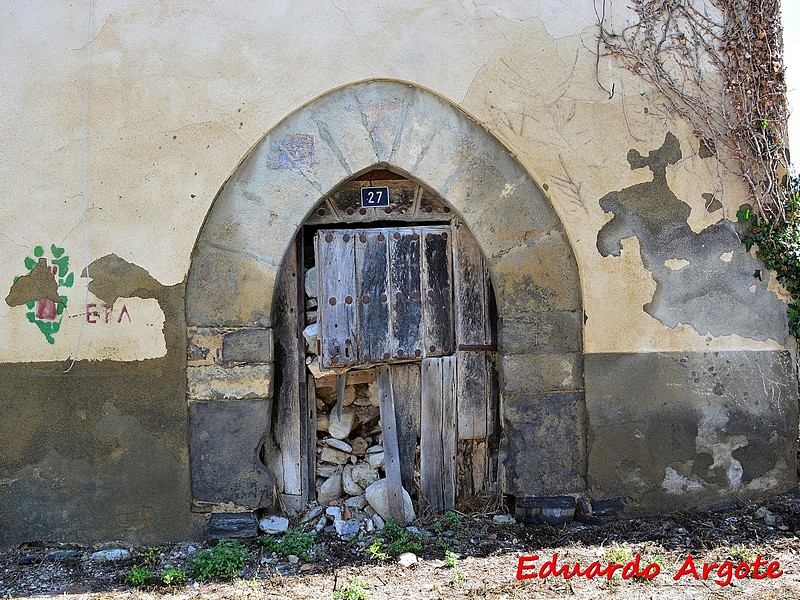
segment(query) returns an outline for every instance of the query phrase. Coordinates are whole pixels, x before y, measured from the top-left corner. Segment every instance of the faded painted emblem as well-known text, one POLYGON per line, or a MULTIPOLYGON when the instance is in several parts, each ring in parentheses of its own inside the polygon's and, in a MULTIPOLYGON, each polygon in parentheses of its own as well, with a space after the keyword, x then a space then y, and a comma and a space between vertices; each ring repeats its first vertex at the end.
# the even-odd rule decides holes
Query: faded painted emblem
POLYGON ((310 167, 315 154, 315 144, 313 135, 309 134, 291 134, 279 140, 270 143, 270 153, 267 158, 266 164, 268 169, 275 170, 305 168, 310 167))
POLYGON ((36 325, 49 344, 55 344, 54 335, 59 331, 68 299, 66 295, 61 294, 62 288, 71 288, 74 283, 74 274, 69 268, 69 256, 65 254, 65 249, 52 244, 47 254, 42 246, 36 246, 33 251, 33 256, 26 257, 24 263, 28 273, 16 277, 6 300, 8 306, 19 306, 24 304, 27 308, 26 317, 28 321, 36 325))

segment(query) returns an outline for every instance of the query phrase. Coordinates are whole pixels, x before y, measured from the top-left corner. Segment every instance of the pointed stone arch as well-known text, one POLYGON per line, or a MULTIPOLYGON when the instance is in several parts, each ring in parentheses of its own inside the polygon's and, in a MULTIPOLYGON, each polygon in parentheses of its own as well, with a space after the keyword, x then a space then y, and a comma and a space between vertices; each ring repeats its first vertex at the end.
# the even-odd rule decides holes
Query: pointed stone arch
POLYGON ((472 231, 487 261, 497 301, 502 438, 502 492, 518 497, 575 494, 585 489, 585 449, 582 350, 583 315, 577 264, 563 227, 544 193, 509 150, 456 106, 429 91, 398 81, 374 81, 350 85, 323 95, 287 117, 260 141, 221 189, 210 210, 195 247, 186 288, 186 310, 189 339, 188 390, 191 423, 190 446, 193 496, 197 510, 222 506, 255 509, 275 502, 272 475, 259 458, 270 437, 269 424, 273 401, 273 325, 282 316, 273 310, 277 280, 283 259, 308 215, 325 194, 357 173, 382 165, 424 183, 447 202, 472 231), (236 428, 236 441, 230 451, 214 440, 230 439, 230 428, 236 428))

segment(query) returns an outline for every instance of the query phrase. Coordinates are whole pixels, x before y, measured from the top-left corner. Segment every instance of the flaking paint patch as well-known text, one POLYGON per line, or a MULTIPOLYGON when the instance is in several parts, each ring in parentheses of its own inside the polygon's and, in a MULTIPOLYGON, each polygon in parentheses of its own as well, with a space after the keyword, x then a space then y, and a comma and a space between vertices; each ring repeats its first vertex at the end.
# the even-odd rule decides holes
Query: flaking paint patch
POLYGON ((11 307, 20 306, 33 301, 47 299, 57 304, 61 301, 55 276, 47 266, 46 258, 40 258, 29 274, 21 276, 13 283, 5 300, 7 305, 11 307))
POLYGON ((690 479, 681 474, 670 466, 665 469, 664 478, 660 486, 668 493, 675 495, 680 495, 693 492, 698 492, 703 491, 704 486, 698 482, 690 479))
POLYGON ((656 288, 650 301, 643 305, 643 310, 674 330, 679 324, 689 325, 702 335, 722 336, 736 334, 756 340, 784 340, 788 333, 783 303, 768 288, 768 281, 754 281, 753 273, 764 266, 746 251, 740 241, 740 226, 723 219, 696 233, 689 227, 690 206, 676 197, 667 184, 667 169, 682 158, 680 144, 673 134, 667 132, 663 145, 644 156, 633 148, 628 152, 627 159, 632 169, 649 168, 654 178, 650 181, 607 194, 599 200, 602 210, 615 216, 598 231, 595 245, 602 256, 620 256, 624 239, 635 236, 639 242, 641 259, 646 269, 651 272, 656 283, 656 288), (686 260, 690 264, 679 270, 671 270, 668 261, 686 260), (732 253, 730 261, 722 261, 719 257, 728 252, 732 253), (756 293, 750 291, 752 285, 756 285, 756 293))
POLYGON ((688 260, 682 259, 669 259, 664 261, 664 265, 668 268, 673 271, 678 271, 686 267, 690 264, 688 260))
MULTIPOLYGON (((176 294, 180 294, 179 285, 167 287, 162 285, 144 269, 110 253, 92 262, 72 287, 57 288, 67 300, 59 331, 52 344, 42 343, 42 338, 24 317, 24 307, 0 304, 0 319, 6 322, 5 339, 14 343, 0 344, 0 362, 42 362, 67 360, 74 356, 78 336, 82 336, 78 360, 106 360, 121 361, 144 360, 166 356, 168 332, 183 329, 182 319, 169 315, 171 302, 176 294), (85 275, 89 272, 89 294, 87 303, 85 275)), ((38 279, 47 280, 46 285, 50 286, 54 276, 49 269, 42 270, 37 262, 28 279, 20 277, 12 288, 12 301, 31 299, 34 295, 46 297, 44 284, 37 283, 38 279)))

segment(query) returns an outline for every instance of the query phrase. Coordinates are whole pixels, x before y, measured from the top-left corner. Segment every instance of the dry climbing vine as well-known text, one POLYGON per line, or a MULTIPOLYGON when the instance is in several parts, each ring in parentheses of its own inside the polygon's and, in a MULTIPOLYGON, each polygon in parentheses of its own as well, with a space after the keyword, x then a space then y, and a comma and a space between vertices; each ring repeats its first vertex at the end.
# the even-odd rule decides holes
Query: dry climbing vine
POLYGON ((673 112, 687 119, 702 142, 701 150, 721 156, 723 149, 734 159, 738 173, 747 184, 755 210, 743 209, 737 213, 739 220, 750 224, 750 232, 744 239, 746 246, 756 245, 758 256, 773 270, 795 300, 789 307, 790 327, 800 337, 800 308, 796 302, 800 295, 800 209, 797 180, 790 175, 786 130, 788 113, 786 104, 780 7, 780 0, 636 0, 631 7, 639 20, 616 33, 608 28, 605 17, 607 0, 596 0, 600 43, 611 56, 658 89, 673 112))

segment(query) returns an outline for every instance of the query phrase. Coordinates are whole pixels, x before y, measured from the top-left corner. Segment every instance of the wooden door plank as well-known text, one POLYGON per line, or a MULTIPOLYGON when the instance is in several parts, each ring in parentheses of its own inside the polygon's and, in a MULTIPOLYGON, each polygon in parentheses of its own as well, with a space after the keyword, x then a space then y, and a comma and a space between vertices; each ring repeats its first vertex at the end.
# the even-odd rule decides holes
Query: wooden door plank
POLYGON ((458 501, 466 500, 474 495, 473 466, 472 440, 461 440, 457 442, 458 449, 456 463, 456 491, 458 501))
POLYGON ((442 424, 441 428, 442 452, 442 482, 444 510, 448 510, 455 505, 456 491, 456 448, 457 416, 456 393, 456 367, 457 357, 453 355, 442 358, 442 424))
POLYGON ((356 298, 358 331, 356 336, 358 359, 359 364, 368 364, 390 360, 393 348, 389 315, 389 266, 387 230, 381 229, 354 230, 355 244, 356 284, 357 294, 356 298))
POLYGON ((454 228, 453 252, 454 256, 454 298, 456 343, 460 345, 487 345, 491 343, 488 309, 488 275, 481 251, 475 239, 465 225, 460 224, 454 228))
POLYGON ((390 315, 393 337, 392 358, 401 358, 420 357, 424 354, 421 336, 422 316, 421 284, 420 278, 421 274, 421 229, 402 228, 391 231, 389 242, 390 268, 390 315))
POLYGON ((308 500, 313 501, 316 496, 316 444, 317 438, 316 423, 317 419, 316 408, 316 386, 314 376, 310 372, 307 376, 307 424, 306 445, 304 462, 307 466, 306 485, 308 500))
POLYGON ((402 488, 400 458, 391 373, 389 365, 382 365, 378 367, 377 377, 384 453, 385 459, 385 470, 387 481, 388 502, 391 515, 399 525, 406 526, 402 488))
POLYGON ((486 451, 486 444, 485 440, 472 440, 472 470, 473 494, 478 494, 487 490, 486 481, 487 460, 486 451))
POLYGON ((487 492, 496 493, 498 489, 499 467, 499 450, 501 431, 499 408, 499 381, 496 360, 496 353, 487 354, 488 385, 487 390, 487 418, 486 459, 485 488, 487 492))
POLYGON ((435 358, 427 358, 422 361, 421 368, 421 411, 420 434, 420 484, 422 493, 435 511, 442 511, 444 507, 442 480, 443 451, 441 439, 442 411, 442 360, 435 358))
POLYGON ((413 477, 416 458, 416 450, 420 434, 420 370, 419 363, 396 364, 390 366, 396 421, 400 459, 401 478, 403 486, 410 494, 413 489, 413 477))
POLYGON ((319 316, 319 338, 321 342, 321 365, 326 368, 356 365, 357 359, 355 341, 357 328, 356 321, 356 312, 355 243, 351 234, 342 231, 320 230, 317 234, 315 242, 317 259, 319 316))
POLYGON ((486 438, 487 433, 487 405, 489 378, 487 371, 487 353, 479 351, 458 351, 457 383, 458 421, 458 440, 486 438))
POLYGON ((448 228, 426 228, 422 230, 423 236, 422 286, 423 298, 423 339, 425 344, 424 355, 429 356, 450 355, 454 350, 453 336, 451 254, 450 250, 451 240, 448 228))
POLYGON ((278 490, 281 494, 299 496, 304 493, 304 481, 301 463, 305 445, 301 427, 302 415, 299 376, 301 365, 301 348, 298 334, 299 326, 299 313, 297 309, 298 287, 298 258, 296 249, 292 248, 287 253, 281 268, 276 290, 275 311, 283 317, 276 322, 274 327, 276 354, 285 357, 279 363, 281 371, 281 384, 276 394, 277 416, 273 431, 280 454, 281 467, 277 483, 278 490))

